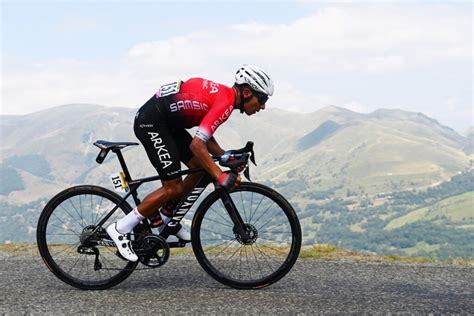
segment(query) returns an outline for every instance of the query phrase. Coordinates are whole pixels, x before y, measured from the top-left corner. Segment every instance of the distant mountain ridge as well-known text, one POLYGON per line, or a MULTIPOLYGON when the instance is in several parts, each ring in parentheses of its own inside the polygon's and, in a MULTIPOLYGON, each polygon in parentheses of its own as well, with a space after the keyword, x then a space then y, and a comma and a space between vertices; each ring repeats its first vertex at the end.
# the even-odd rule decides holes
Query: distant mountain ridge
MULTIPOLYGON (((311 113, 298 113, 275 109, 268 109, 250 117, 235 111, 224 125, 217 130, 216 137, 224 149, 241 148, 249 139, 255 143, 257 166, 250 166, 252 180, 266 184, 283 194, 295 208, 302 224, 304 244, 320 242, 382 253, 412 254, 472 257, 472 244, 474 240, 474 218, 469 209, 474 183, 473 160, 473 129, 464 136, 421 113, 382 109, 366 114, 357 113, 337 106, 330 106, 311 113)), ((34 241, 37 218, 46 201, 60 191, 72 185, 88 183, 111 188, 110 175, 120 170, 120 166, 113 155, 109 155, 101 166, 94 161, 99 151, 92 143, 99 139, 114 141, 137 141, 133 132, 133 120, 137 109, 72 104, 21 116, 0 116, 0 241, 34 241)), ((141 145, 122 151, 133 177, 142 177, 156 174, 141 145)), ((155 188, 157 183, 139 188, 141 196, 155 188)))
MULTIPOLYGON (((471 138, 460 135, 453 130, 420 113, 381 109, 368 114, 362 114, 334 106, 330 106, 311 113, 297 113, 276 109, 270 109, 250 117, 235 112, 226 124, 217 131, 216 137, 224 148, 238 148, 248 140, 255 141, 259 167, 251 169, 257 179, 275 182, 291 182, 299 180, 301 192, 339 188, 340 193, 350 190, 355 193, 373 194, 383 191, 422 187, 441 181, 466 168, 470 158, 462 149, 470 148, 471 138)), ((44 196, 50 196, 53 190, 75 183, 91 182, 96 183, 107 181, 107 175, 119 167, 110 157, 100 168, 94 161, 98 150, 91 144, 96 139, 136 141, 132 128, 135 109, 76 104, 71 104, 21 116, 0 116, 0 126, 2 141, 0 148, 2 163, 18 171, 30 174, 24 181, 27 188, 23 193, 14 191, 7 199, 12 202, 28 202, 28 196, 36 197, 46 181, 49 188, 44 196), (42 160, 31 164, 29 169, 11 161, 23 161, 23 165, 28 164, 28 159, 42 160), (42 170, 36 172, 31 170, 35 165, 42 170), (29 195, 29 190, 35 190, 35 194, 29 195)), ((154 173, 141 146, 125 152, 132 171, 141 176, 154 173)))

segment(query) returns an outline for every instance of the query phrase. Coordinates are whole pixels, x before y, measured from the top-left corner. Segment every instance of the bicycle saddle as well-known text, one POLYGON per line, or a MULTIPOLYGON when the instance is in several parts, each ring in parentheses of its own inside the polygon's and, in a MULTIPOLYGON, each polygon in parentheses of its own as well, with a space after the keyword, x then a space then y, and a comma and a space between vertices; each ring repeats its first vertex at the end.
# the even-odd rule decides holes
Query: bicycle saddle
POLYGON ((109 150, 114 149, 120 149, 129 146, 139 145, 138 143, 132 142, 111 142, 103 140, 99 140, 95 142, 93 144, 101 149, 109 150))

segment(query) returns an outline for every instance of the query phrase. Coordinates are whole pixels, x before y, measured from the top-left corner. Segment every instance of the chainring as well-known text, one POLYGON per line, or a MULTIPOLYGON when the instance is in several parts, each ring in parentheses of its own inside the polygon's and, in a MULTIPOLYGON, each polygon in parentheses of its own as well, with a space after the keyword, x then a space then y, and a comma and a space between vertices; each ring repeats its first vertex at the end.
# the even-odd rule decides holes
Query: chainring
POLYGON ((157 235, 146 233, 136 244, 139 249, 136 249, 137 254, 140 253, 139 257, 139 261, 143 264, 149 267, 154 268, 161 266, 165 264, 169 258, 170 250, 169 246, 165 239, 157 235))

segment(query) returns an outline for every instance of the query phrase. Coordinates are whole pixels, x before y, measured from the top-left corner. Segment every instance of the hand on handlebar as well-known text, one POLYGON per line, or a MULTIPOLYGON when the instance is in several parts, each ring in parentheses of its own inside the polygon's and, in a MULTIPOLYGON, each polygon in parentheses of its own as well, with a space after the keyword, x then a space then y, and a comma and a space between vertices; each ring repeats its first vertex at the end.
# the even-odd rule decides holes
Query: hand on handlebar
POLYGON ((238 186, 241 180, 240 175, 236 173, 232 172, 222 172, 219 177, 218 176, 217 183, 218 185, 223 187, 228 190, 235 188, 238 186))
POLYGON ((219 163, 223 166, 228 167, 239 173, 245 170, 247 166, 248 154, 244 154, 240 153, 236 150, 227 150, 229 151, 225 151, 223 155, 218 158, 219 163))

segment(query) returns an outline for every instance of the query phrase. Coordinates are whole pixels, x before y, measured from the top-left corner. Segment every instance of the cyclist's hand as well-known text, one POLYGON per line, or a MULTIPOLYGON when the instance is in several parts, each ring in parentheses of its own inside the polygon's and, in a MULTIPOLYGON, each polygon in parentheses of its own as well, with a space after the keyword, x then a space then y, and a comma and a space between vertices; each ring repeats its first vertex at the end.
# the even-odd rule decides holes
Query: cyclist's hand
POLYGON ((234 186, 235 189, 239 184, 240 186, 241 179, 240 174, 237 174, 237 178, 236 183, 234 186))
POLYGON ((241 172, 245 170, 247 166, 246 164, 241 164, 243 165, 239 165, 236 170, 240 173, 241 172))
MULTIPOLYGON (((227 150, 229 151, 225 151, 223 155, 221 155, 220 160, 223 162, 229 162, 231 163, 235 161, 236 160, 233 156, 233 155, 235 151, 233 150, 227 150)), ((239 173, 245 170, 247 166, 246 164, 242 164, 235 167, 233 168, 239 173)))
POLYGON ((217 180, 217 184, 229 190, 230 189, 237 187, 240 182, 240 175, 235 173, 231 173, 223 172, 221 174, 217 180))

